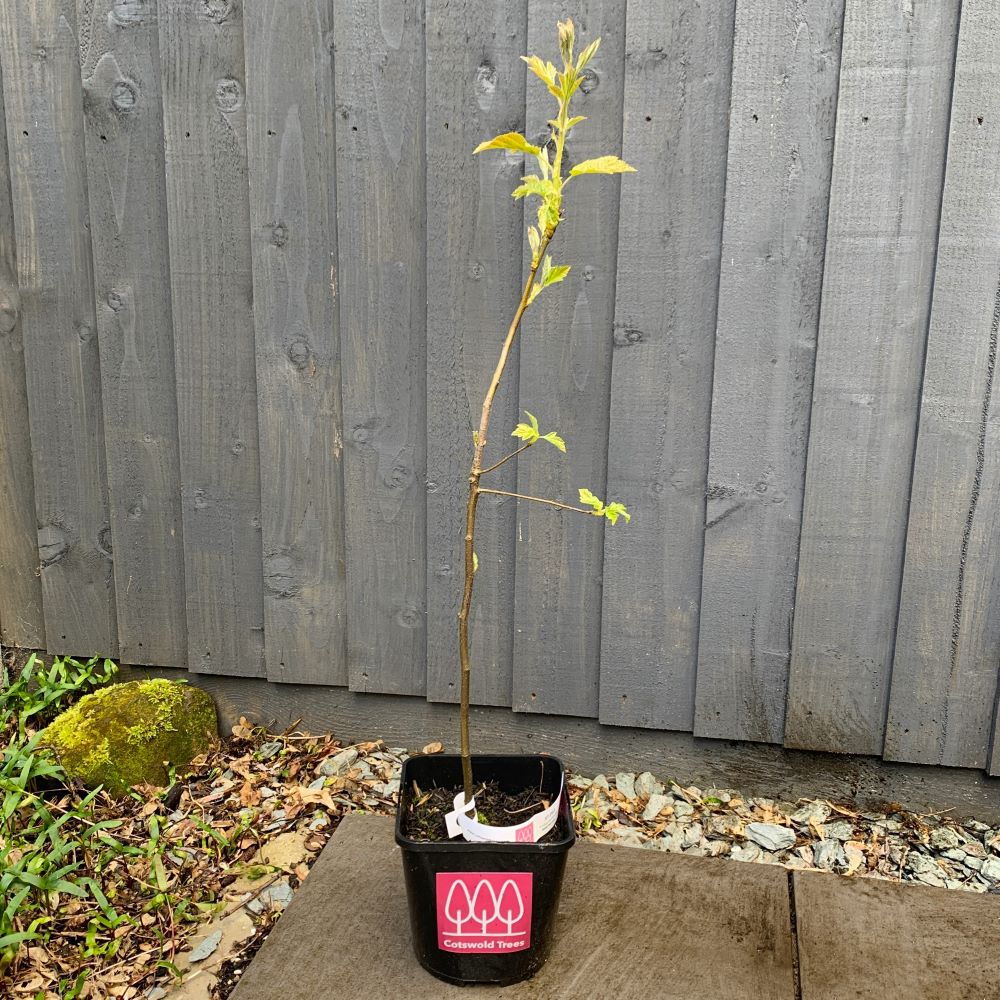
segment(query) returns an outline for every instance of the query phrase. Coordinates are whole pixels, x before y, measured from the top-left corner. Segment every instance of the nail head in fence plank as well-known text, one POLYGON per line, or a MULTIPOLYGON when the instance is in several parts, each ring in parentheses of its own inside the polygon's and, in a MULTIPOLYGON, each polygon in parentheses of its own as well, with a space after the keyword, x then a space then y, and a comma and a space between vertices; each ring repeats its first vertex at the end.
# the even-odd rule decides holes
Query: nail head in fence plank
POLYGON ((737 0, 726 192, 716 339, 696 692, 695 733, 702 736, 781 742, 783 730, 811 392, 823 265, 837 95, 843 3, 737 0))
POLYGON ((10 0, 0 7, 0 48, 3 56, 5 96, 23 336, 33 450, 34 485, 47 649, 51 653, 114 655, 118 649, 107 489, 84 146, 81 84, 74 0, 10 0))
POLYGON ((159 19, 173 317, 182 485, 182 502, 190 671, 263 677, 263 601, 257 408, 256 398, 241 2, 207 4, 199 0, 173 0, 160 4, 159 19))
POLYGON ((881 753, 905 538, 907 508, 942 187, 959 3, 955 0, 932 4, 872 5, 860 0, 847 0, 830 209, 810 431, 785 736, 786 746, 877 755, 881 753))
MULTIPOLYGON (((572 181, 565 196, 563 221, 550 248, 554 263, 572 266, 567 280, 544 291, 525 315, 521 336, 519 406, 538 416, 543 432, 558 431, 566 440, 567 454, 560 454, 543 441, 518 462, 518 493, 576 502, 581 485, 605 498, 612 339, 620 186, 636 183, 631 173, 624 178, 584 176, 572 181)), ((598 713, 604 521, 521 501, 517 506, 514 671, 513 703, 516 710, 595 717, 598 713)), ((625 45, 623 0, 593 0, 568 6, 559 0, 529 3, 528 51, 559 63, 556 21, 571 12, 577 30, 578 48, 601 36, 602 46, 584 72, 585 80, 574 98, 573 113, 589 118, 567 140, 565 166, 596 156, 621 153, 625 45)), ((556 113, 555 100, 533 74, 527 88, 527 135, 530 142, 543 143, 550 132, 546 121, 556 113)), ((526 223, 535 222, 537 199, 526 210, 526 223)), ((510 433, 498 427, 494 441, 510 433)))
POLYGON ((793 878, 802 996, 803 1000, 856 1000, 861 997, 887 1000, 977 1000, 995 997, 1000 977, 1000 952, 997 948, 997 929, 1000 924, 1000 898, 963 891, 844 877, 829 874, 795 872, 793 878))
POLYGON ((3 512, 0 522, 0 643, 30 648, 45 648, 44 623, 37 543, 29 414, 14 233, 14 221, 3 97, 2 73, 0 73, 0 508, 3 512))
MULTIPOLYGON (((679 1000, 708 996, 714 1000, 794 1000, 795 990, 787 874, 780 868, 581 843, 568 856, 551 956, 532 979, 506 987, 482 984, 474 989, 476 998, 562 1000, 583 996, 679 1000)), ((469 987, 444 983, 419 968, 412 951, 400 853, 392 838, 392 821, 384 817, 351 815, 345 818, 233 995, 233 1000, 267 1000, 279 993, 287 1000, 391 995, 421 1000, 469 996, 469 987), (332 910, 343 915, 345 932, 355 944, 352 959, 331 976, 328 953, 319 945, 325 918, 332 910)))
POLYGON ((332 23, 334 4, 328 0, 266 0, 247 6, 243 21, 246 46, 251 228, 254 268, 254 311, 261 466, 265 641, 268 679, 275 681, 328 684, 347 684, 342 455, 343 451, 337 262, 332 23))
MULTIPOLYGON (((478 428, 483 397, 494 369, 502 337, 518 304, 523 279, 521 270, 522 204, 509 197, 524 171, 522 157, 493 152, 472 156, 477 143, 500 133, 524 128, 525 69, 519 58, 526 50, 527 0, 484 8, 432 0, 427 4, 427 200, 428 284, 427 339, 428 697, 436 701, 458 700, 457 618, 464 575, 465 509, 473 446, 471 429, 478 428)), ((510 705, 512 686, 515 506, 501 497, 483 496, 478 505, 475 546, 479 562, 470 631, 472 701, 477 704, 510 705)), ((493 404, 487 466, 513 451, 519 443, 508 436, 516 420, 518 347, 515 343, 507 373, 493 404)), ((484 478, 484 485, 512 491, 516 488, 516 459, 484 478)))
POLYGON ((623 182, 612 376, 608 492, 631 507, 633 521, 606 532, 601 664, 601 721, 609 724, 691 730, 693 720, 716 306, 723 213, 735 3, 704 6, 659 1, 629 8, 626 71, 624 157, 640 171, 623 182))
POLYGON ((1000 8, 972 2, 962 8, 929 340, 923 380, 921 410, 885 745, 887 758, 948 766, 985 767, 988 759, 1000 648, 1000 406, 994 387, 1000 307, 1000 52, 1000 8))
POLYGON ((116 17, 114 0, 79 0, 84 127, 109 487, 120 655, 129 664, 186 665, 186 622, 178 444, 158 42, 155 16, 150 10, 123 26, 116 17))
POLYGON ((349 679, 352 690, 421 695, 426 692, 426 255, 440 251, 425 242, 424 33, 422 0, 402 0, 393 4, 346 4, 339 7, 334 25, 337 108, 337 179, 340 293, 344 304, 341 329, 345 435, 344 482, 346 503, 349 679))

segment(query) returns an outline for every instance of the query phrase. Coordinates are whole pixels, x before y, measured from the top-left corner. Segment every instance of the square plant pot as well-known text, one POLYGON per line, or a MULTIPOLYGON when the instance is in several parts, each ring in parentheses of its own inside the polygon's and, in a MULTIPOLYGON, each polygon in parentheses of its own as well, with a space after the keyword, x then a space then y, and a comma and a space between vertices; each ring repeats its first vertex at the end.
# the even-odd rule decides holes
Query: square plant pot
POLYGON ((403 833, 403 821, 414 793, 414 781, 423 791, 435 787, 460 788, 462 784, 461 758, 457 755, 412 756, 403 765, 395 838, 401 848, 415 954, 421 965, 438 978, 457 984, 483 983, 510 984, 527 979, 539 971, 549 953, 567 853, 577 839, 561 761, 548 755, 484 755, 471 758, 475 782, 496 781, 503 791, 515 794, 536 786, 551 800, 561 796, 555 839, 545 843, 515 842, 491 843, 468 842, 463 839, 432 842, 415 841, 403 833))

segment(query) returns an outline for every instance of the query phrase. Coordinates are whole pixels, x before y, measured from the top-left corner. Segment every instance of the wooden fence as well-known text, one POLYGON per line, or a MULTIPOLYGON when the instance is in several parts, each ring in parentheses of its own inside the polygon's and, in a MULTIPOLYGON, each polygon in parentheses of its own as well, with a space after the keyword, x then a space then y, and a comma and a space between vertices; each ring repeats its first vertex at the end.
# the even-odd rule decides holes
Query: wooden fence
POLYGON ((1000 645, 1000 409, 993 392, 1000 304, 1000 8, 987 0, 617 0, 357 0, 6 0, 0 7, 0 180, 0 621, 5 642, 206 672, 454 700, 463 503, 472 424, 524 271, 522 207, 508 196, 523 168, 518 156, 470 156, 480 139, 519 127, 542 138, 551 100, 516 57, 527 50, 553 54, 555 19, 571 12, 583 36, 605 38, 579 99, 588 122, 570 156, 622 151, 638 174, 577 184, 556 247, 574 271, 530 313, 495 419, 508 429, 525 406, 568 439, 568 456, 531 454, 499 475, 499 489, 571 497, 581 484, 629 503, 634 521, 603 533, 597 522, 497 497, 484 498, 474 628, 475 700, 529 712, 595 717, 602 722, 1000 772, 995 706, 1000 645))

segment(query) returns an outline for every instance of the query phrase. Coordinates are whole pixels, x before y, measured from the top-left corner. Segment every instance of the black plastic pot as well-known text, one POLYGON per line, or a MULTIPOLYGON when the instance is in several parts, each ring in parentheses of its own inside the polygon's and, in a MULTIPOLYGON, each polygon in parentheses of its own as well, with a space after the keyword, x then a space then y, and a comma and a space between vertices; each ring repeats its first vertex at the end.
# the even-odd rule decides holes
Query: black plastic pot
MULTIPOLYGON (((412 840, 403 834, 402 821, 413 793, 414 780, 423 791, 433 787, 461 788, 461 759, 457 754, 410 757, 403 765, 395 838, 401 848, 415 953, 421 965, 438 978, 457 984, 482 983, 509 984, 529 978, 542 967, 548 955, 568 851, 576 839, 568 795, 563 788, 556 840, 546 843, 471 843, 460 839, 427 843, 412 840)), ((561 761, 546 755, 472 756, 475 782, 497 781, 503 790, 514 794, 538 785, 554 800, 565 772, 561 761)))

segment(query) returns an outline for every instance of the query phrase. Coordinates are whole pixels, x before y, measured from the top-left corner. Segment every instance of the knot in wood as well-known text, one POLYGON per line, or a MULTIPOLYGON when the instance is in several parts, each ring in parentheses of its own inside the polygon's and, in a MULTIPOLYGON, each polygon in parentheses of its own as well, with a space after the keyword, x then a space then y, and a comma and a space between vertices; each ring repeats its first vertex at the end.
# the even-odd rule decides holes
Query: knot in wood
POLYGON ((143 23, 144 4, 147 0, 114 0, 107 18, 109 28, 126 28, 143 23))
POLYGON ((111 103, 114 109, 121 113, 129 113, 134 109, 137 103, 137 87, 132 81, 123 78, 116 81, 111 88, 111 103))
POLYGON ((222 111, 227 113, 236 111, 242 106, 244 97, 243 86, 239 81, 231 77, 219 79, 216 84, 215 95, 216 104, 222 111))
POLYGON ((43 567, 55 564, 65 556, 69 548, 69 541, 63 529, 57 525, 49 524, 38 529, 38 549, 40 562, 43 567))
POLYGON ((231 14, 233 6, 232 0, 202 0, 202 12, 203 16, 217 23, 221 23, 231 14))
POLYGON ((298 339, 289 344, 286 352, 290 362, 298 371, 304 371, 309 369, 312 355, 310 345, 305 339, 298 339))

